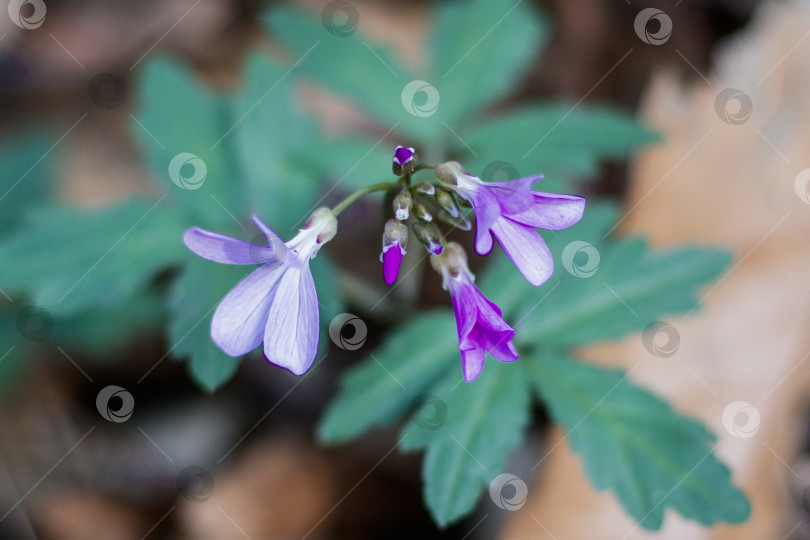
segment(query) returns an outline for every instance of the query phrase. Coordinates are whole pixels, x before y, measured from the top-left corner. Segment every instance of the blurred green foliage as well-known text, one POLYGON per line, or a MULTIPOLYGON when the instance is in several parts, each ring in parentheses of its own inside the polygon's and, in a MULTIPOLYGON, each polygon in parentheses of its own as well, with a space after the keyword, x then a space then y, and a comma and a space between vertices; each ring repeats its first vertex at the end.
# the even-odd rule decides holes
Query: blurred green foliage
MULTIPOLYGON (((278 41, 288 55, 286 65, 257 53, 247 58, 239 90, 230 94, 208 88, 185 65, 166 58, 154 59, 140 71, 133 127, 159 189, 154 200, 135 199, 95 211, 80 210, 47 200, 54 158, 43 135, 16 137, 0 146, 0 259, 0 287, 16 301, 1 308, 0 353, 0 385, 9 383, 31 344, 16 330, 18 305, 38 304, 55 317, 52 342, 90 354, 102 354, 113 345, 159 325, 167 330, 170 355, 186 359, 191 377, 210 392, 229 380, 240 363, 218 350, 209 337, 210 316, 220 300, 249 270, 198 260, 180 242, 183 229, 196 225, 251 240, 259 236, 248 225, 251 212, 260 215, 288 239, 328 190, 350 191, 388 177, 392 144, 411 143, 426 160, 457 159, 476 174, 488 171, 512 177, 546 173, 543 189, 575 192, 605 158, 620 158, 657 137, 628 115, 609 109, 562 103, 524 105, 496 115, 496 102, 513 90, 548 38, 548 23, 527 4, 501 0, 436 3, 424 72, 414 73, 390 51, 356 32, 334 32, 314 15, 274 6, 264 19, 270 37, 278 41), (326 137, 318 121, 302 112, 295 86, 304 79, 337 94, 378 124, 379 132, 326 137), (190 190, 171 180, 169 165, 181 153, 193 154, 205 164, 205 180, 190 190), (415 99, 439 97, 431 110, 415 99)), ((462 383, 454 317, 448 309, 421 313, 398 325, 380 347, 342 377, 341 389, 318 427, 322 441, 339 442, 403 421, 401 449, 424 451, 425 501, 437 524, 452 524, 473 510, 483 488, 505 468, 510 452, 520 445, 538 399, 567 430, 596 487, 614 490, 628 512, 645 528, 659 529, 667 507, 703 524, 744 521, 751 509, 711 450, 711 434, 617 372, 572 359, 571 347, 624 336, 667 314, 688 312, 697 306, 696 291, 721 274, 730 259, 722 250, 688 247, 655 253, 640 239, 614 239, 607 234, 617 219, 615 207, 590 201, 582 222, 546 238, 558 264, 554 277, 540 289, 528 285, 504 256, 497 256, 478 282, 483 292, 500 306, 514 328, 522 360, 505 366, 490 359, 476 383, 462 383), (593 278, 564 271, 558 261, 567 245, 586 241, 601 257, 593 278), (425 415, 425 407, 442 408, 441 423, 425 415)), ((343 309, 328 248, 313 263, 324 326, 343 309)))

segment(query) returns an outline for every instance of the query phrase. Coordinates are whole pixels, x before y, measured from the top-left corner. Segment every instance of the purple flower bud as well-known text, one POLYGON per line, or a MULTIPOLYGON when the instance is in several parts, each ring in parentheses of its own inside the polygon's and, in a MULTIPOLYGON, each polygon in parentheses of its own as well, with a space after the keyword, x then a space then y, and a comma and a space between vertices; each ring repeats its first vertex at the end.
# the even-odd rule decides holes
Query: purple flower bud
POLYGON ((408 189, 404 189, 393 199, 393 209, 396 220, 405 221, 409 218, 411 209, 413 204, 413 197, 408 189))
POLYGON ((389 219, 385 226, 383 237, 383 247, 380 259, 383 263, 383 273, 385 283, 390 286, 396 281, 403 257, 406 253, 405 247, 407 246, 408 234, 408 227, 395 219, 389 219))
POLYGON ((407 148, 402 146, 397 146, 392 162, 392 169, 395 175, 400 176, 407 173, 412 173, 418 159, 415 149, 411 147, 407 148))
POLYGON ((442 243, 441 232, 435 224, 422 221, 417 221, 413 226, 413 230, 417 238, 429 253, 435 255, 441 254, 443 248, 442 243))

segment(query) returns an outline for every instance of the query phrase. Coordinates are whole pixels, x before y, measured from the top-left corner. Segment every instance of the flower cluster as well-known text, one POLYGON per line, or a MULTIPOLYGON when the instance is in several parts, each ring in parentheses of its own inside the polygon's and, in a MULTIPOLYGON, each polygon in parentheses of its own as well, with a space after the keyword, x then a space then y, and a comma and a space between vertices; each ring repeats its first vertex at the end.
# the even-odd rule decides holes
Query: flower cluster
POLYGON ((442 275, 444 288, 450 294, 456 319, 464 380, 470 382, 481 374, 487 352, 503 363, 518 360, 518 353, 512 341, 516 331, 503 319, 501 310, 477 289, 462 246, 455 242, 446 242, 437 221, 465 231, 473 227, 461 207, 471 207, 475 220, 475 252, 484 256, 492 250, 494 237, 527 281, 538 287, 553 274, 553 257, 536 228, 559 230, 575 225, 584 213, 585 201, 582 197, 533 191, 531 185, 542 179, 541 175, 502 182, 484 182, 452 160, 434 167, 419 165, 415 149, 398 146, 391 163, 397 182, 376 184, 353 194, 334 208, 317 208, 297 235, 286 243, 258 217, 251 218, 266 240, 266 247, 198 228, 186 230, 183 239, 189 249, 203 258, 226 264, 261 264, 223 298, 211 321, 211 338, 229 356, 243 356, 263 343, 264 356, 271 362, 301 376, 311 367, 317 351, 320 329, 317 295, 309 264, 323 245, 337 234, 337 215, 356 200, 373 191, 387 190, 392 196, 391 217, 384 226, 381 257, 384 282, 390 286, 397 282, 411 231, 426 250, 433 268, 442 275), (433 169, 437 182, 412 183, 412 175, 424 169, 433 169))

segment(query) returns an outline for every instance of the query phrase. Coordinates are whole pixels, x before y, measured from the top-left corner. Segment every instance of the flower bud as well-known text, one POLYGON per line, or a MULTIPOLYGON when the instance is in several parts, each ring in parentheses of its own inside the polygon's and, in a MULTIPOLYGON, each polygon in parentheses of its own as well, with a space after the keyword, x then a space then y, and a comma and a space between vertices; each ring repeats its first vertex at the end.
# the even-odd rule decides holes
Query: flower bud
POLYGON ((451 194, 443 189, 436 190, 435 198, 438 204, 451 216, 455 218, 459 216, 460 214, 458 207, 457 207, 451 194))
POLYGON ((305 230, 313 229, 317 231, 317 243, 322 244, 331 240, 335 237, 337 230, 338 222, 328 207, 321 207, 314 211, 302 229, 305 230))
POLYGON ((458 175, 467 174, 463 167, 457 161, 450 161, 438 165, 434 167, 434 173, 442 186, 451 190, 458 185, 458 175))
POLYGON ((397 146, 392 162, 392 169, 394 174, 398 176, 412 173, 418 160, 418 157, 413 147, 406 148, 402 146, 397 146))
POLYGON ((417 219, 422 221, 429 222, 433 221, 433 217, 432 215, 425 206, 419 203, 416 203, 413 208, 413 214, 417 219))
POLYGON ((427 181, 423 181, 423 182, 416 186, 415 189, 416 192, 430 196, 434 195, 435 191, 434 187, 431 183, 427 181))
POLYGON ((404 189, 393 199, 393 209, 396 220, 405 221, 409 218, 411 209, 413 204, 413 199, 409 189, 404 189))
POLYGON ((441 232, 435 224, 422 221, 417 221, 413 226, 413 230, 417 238, 423 245, 429 253, 436 255, 442 253, 442 243, 441 232))
POLYGON ((445 272, 449 277, 456 277, 462 272, 468 273, 473 281, 474 277, 469 271, 467 265, 467 257, 465 252, 461 245, 455 242, 449 242, 440 254, 435 254, 430 257, 431 266, 439 273, 445 276, 445 272))
POLYGON ((455 217, 451 215, 443 209, 441 209, 438 215, 439 220, 463 231, 469 231, 472 227, 471 223, 464 215, 459 213, 459 215, 455 217))
POLYGON ((408 236, 408 227, 395 219, 389 219, 385 226, 383 237, 383 246, 380 259, 383 263, 383 270, 384 280, 387 285, 392 285, 397 279, 403 256, 406 254, 405 248, 407 244, 408 236))

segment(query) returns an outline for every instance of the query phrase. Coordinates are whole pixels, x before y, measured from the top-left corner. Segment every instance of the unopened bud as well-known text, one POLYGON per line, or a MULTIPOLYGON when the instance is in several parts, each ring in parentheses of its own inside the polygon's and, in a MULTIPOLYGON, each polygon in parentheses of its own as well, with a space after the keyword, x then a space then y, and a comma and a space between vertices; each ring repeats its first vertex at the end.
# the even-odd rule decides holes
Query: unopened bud
POLYGON ((408 229, 406 225, 394 219, 389 219, 385 225, 383 237, 383 245, 384 247, 393 245, 399 243, 403 249, 407 246, 408 236, 408 229))
POLYGON ((415 192, 431 196, 435 194, 435 188, 429 181, 424 181, 415 187, 415 192))
POLYGON ((453 216, 443 209, 438 212, 438 219, 441 221, 461 230, 468 231, 472 228, 471 222, 461 213, 457 216, 453 216))
POLYGON ((417 162, 418 158, 414 148, 408 148, 401 146, 397 146, 392 162, 392 170, 395 175, 400 176, 404 174, 409 174, 413 172, 417 162))
POLYGON ((434 167, 434 172, 440 184, 444 187, 451 189, 458 185, 457 175, 466 174, 466 172, 462 166, 456 161, 450 161, 438 165, 434 167))
POLYGON ((413 230, 417 238, 423 245, 429 253, 436 255, 442 253, 442 245, 441 232, 435 224, 422 221, 418 221, 413 226, 413 230))
POLYGON ((321 207, 314 211, 302 229, 315 228, 318 232, 317 239, 317 243, 322 244, 329 241, 334 238, 337 232, 338 224, 336 219, 328 207, 321 207))
POLYGON ((410 190, 404 189, 393 199, 393 208, 394 214, 397 220, 404 221, 409 218, 411 209, 413 204, 413 199, 410 190))
POLYGON ((383 274, 385 283, 390 286, 396 281, 402 261, 403 257, 406 253, 405 248, 407 244, 408 234, 408 227, 395 219, 389 219, 385 226, 383 237, 383 245, 380 259, 383 264, 383 274))
POLYGON ((433 216, 424 205, 418 203, 413 206, 413 213, 415 217, 419 220, 429 222, 433 221, 433 216))
POLYGON ((451 194, 443 189, 436 190, 435 198, 438 204, 445 210, 453 217, 458 217, 460 214, 458 207, 457 207, 451 194))
POLYGON ((455 242, 449 242, 445 247, 441 254, 432 255, 430 258, 431 266, 438 272, 443 275, 447 274, 451 277, 457 277, 462 271, 469 272, 467 265, 467 257, 465 252, 461 245, 455 242))

